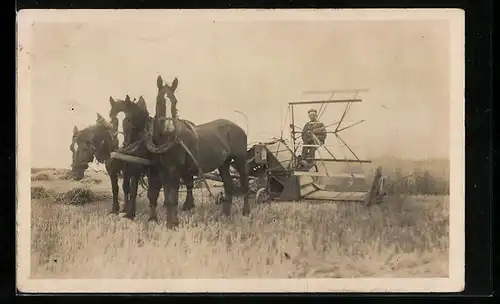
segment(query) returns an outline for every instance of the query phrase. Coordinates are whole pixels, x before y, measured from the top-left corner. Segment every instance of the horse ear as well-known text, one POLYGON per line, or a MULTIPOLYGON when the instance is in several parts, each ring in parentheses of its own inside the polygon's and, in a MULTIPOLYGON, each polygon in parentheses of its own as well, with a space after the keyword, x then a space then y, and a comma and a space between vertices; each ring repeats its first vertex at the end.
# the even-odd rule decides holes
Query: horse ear
POLYGON ((129 103, 130 102, 131 102, 129 95, 127 94, 125 98, 125 102, 129 103))
POLYGON ((147 106, 145 101, 143 97, 141 95, 137 103, 141 108, 146 109, 147 109, 147 106))
POLYGON ((109 98, 110 105, 113 106, 115 103, 115 101, 111 95, 109 98))
POLYGON ((73 129, 73 133, 74 135, 78 133, 78 127, 77 129, 76 124, 73 129))
POLYGON ((161 76, 158 76, 157 81, 157 85, 158 89, 162 88, 163 86, 163 80, 161 76))
POLYGON ((178 78, 176 77, 173 81, 171 86, 170 87, 173 93, 175 91, 178 85, 178 78))
POLYGON ((96 121, 98 123, 105 121, 105 119, 98 113, 96 113, 97 118, 96 121))

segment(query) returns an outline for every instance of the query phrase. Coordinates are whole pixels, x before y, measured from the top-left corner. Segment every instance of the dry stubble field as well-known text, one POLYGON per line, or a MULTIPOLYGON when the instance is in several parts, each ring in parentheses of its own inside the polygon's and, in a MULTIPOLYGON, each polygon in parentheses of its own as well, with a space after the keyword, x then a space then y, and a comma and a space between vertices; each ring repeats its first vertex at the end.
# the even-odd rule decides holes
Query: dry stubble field
POLYGON ((408 277, 448 277, 448 262, 449 196, 390 196, 383 205, 367 208, 357 204, 309 203, 274 203, 252 207, 251 218, 241 217, 241 201, 235 199, 232 219, 219 217, 220 207, 201 196, 197 197, 197 207, 188 213, 181 213, 181 228, 177 231, 167 230, 164 225, 165 216, 163 207, 159 207, 160 223, 147 223, 148 200, 144 195, 138 199, 138 217, 134 223, 117 216, 108 216, 111 195, 108 177, 104 174, 88 170, 83 181, 78 182, 66 179, 64 169, 32 169, 31 234, 31 275, 37 278, 223 278, 240 277, 295 278, 408 277))

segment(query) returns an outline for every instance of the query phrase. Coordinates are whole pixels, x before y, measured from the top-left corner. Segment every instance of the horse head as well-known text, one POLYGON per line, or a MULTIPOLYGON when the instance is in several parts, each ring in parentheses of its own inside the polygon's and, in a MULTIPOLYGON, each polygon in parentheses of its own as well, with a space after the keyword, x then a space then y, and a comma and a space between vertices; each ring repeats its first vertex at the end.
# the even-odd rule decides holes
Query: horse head
POLYGON ((110 95, 109 100, 111 108, 109 114, 110 119, 113 121, 113 119, 115 119, 120 112, 124 112, 126 109, 126 105, 125 100, 117 99, 116 100, 112 97, 110 95))
POLYGON ((147 123, 149 116, 144 98, 141 95, 137 103, 135 97, 133 102, 127 94, 124 100, 116 100, 110 97, 111 108, 109 114, 112 123, 117 132, 123 134, 123 145, 125 146, 134 140, 134 135, 136 131, 142 131, 147 123), (122 120, 117 117, 121 113, 125 114, 122 120), (120 121, 121 123, 121 129, 120 126, 120 121))
POLYGON ((175 123, 178 119, 177 100, 175 96, 175 91, 178 85, 178 79, 174 78, 171 85, 168 85, 165 81, 165 84, 161 76, 158 76, 157 81, 157 86, 158 90, 156 106, 156 114, 155 118, 159 120, 163 124, 162 131, 168 134, 173 134, 175 131, 175 123), (171 117, 167 117, 166 105, 166 101, 167 97, 171 103, 171 117))
POLYGON ((127 145, 137 139, 137 137, 146 127, 149 121, 149 113, 144 99, 141 95, 138 101, 132 101, 128 95, 124 100, 112 100, 111 105, 110 116, 115 125, 119 125, 119 121, 117 117, 118 113, 123 113, 124 117, 122 123, 122 130, 124 138, 124 145, 127 145))
POLYGON ((107 145, 112 145, 112 139, 111 134, 113 130, 113 126, 108 122, 99 114, 97 114, 97 119, 95 124, 80 131, 75 125, 73 129, 72 141, 70 147, 72 154, 72 171, 74 179, 80 180, 84 177, 84 172, 95 157, 101 159, 100 155, 104 152, 110 153, 111 146, 105 151, 103 151, 104 148, 108 148, 107 145))

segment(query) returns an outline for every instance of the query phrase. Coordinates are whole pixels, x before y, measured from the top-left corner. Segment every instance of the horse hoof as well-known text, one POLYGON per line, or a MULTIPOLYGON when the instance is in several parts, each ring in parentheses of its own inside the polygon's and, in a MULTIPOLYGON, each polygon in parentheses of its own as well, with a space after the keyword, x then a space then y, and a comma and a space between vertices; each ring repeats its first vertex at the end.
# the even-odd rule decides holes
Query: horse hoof
POLYGON ((179 225, 178 223, 174 224, 168 224, 167 222, 167 229, 173 230, 177 230, 179 226, 179 225))
POLYGON ((135 216, 133 215, 126 214, 122 217, 124 218, 132 221, 135 219, 135 216))
POLYGON ((148 221, 151 222, 158 222, 158 218, 156 217, 149 217, 148 221))
POLYGON ((183 205, 182 210, 183 211, 187 211, 191 210, 196 206, 192 205, 183 205))

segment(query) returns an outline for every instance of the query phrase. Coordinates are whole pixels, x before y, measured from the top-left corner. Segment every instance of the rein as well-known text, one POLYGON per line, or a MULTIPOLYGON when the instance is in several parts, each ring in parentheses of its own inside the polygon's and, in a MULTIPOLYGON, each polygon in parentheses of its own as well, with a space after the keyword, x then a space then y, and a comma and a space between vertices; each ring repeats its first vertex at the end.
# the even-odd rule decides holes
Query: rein
MULTIPOLYGON (((187 153, 189 154, 193 161, 195 165, 198 168, 199 176, 203 181, 210 195, 215 199, 215 197, 211 191, 207 181, 203 173, 202 169, 197 160, 193 155, 189 148, 186 145, 181 139, 180 143, 187 153)), ((196 141, 196 150, 198 158, 199 158, 200 149, 199 148, 199 139, 198 134, 195 129, 195 126, 190 124, 189 122, 184 121, 188 126, 189 130, 190 128, 194 134, 196 141)))
MULTIPOLYGON (((107 140, 108 139, 112 141, 114 140, 119 131, 113 132, 112 130, 108 130, 107 135, 110 135, 110 137, 104 137, 102 141, 100 143, 97 148, 95 147, 94 146, 95 150, 94 155, 96 159, 99 163, 103 163, 107 160, 100 157, 98 157, 98 155, 101 156, 102 150, 107 140)), ((113 149, 110 149, 112 150, 108 152, 112 152, 113 149)))

